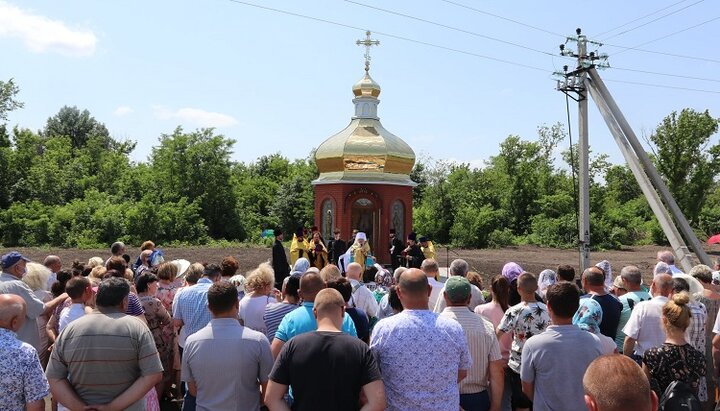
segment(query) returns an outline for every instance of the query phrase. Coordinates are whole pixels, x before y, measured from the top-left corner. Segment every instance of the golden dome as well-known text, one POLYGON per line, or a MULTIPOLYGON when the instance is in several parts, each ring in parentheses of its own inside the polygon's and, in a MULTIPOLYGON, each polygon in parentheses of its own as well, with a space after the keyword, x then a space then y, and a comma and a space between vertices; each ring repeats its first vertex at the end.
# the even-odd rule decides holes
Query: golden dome
POLYGON ((315 153, 315 159, 320 175, 316 183, 327 183, 343 181, 351 181, 371 183, 376 182, 404 185, 415 185, 409 177, 415 162, 415 154, 411 147, 401 139, 385 129, 377 119, 371 118, 354 118, 346 128, 328 139, 319 146, 315 153))
POLYGON ((352 89, 353 93, 356 97, 373 97, 377 98, 381 91, 380 85, 373 80, 367 71, 363 78, 353 85, 352 89))

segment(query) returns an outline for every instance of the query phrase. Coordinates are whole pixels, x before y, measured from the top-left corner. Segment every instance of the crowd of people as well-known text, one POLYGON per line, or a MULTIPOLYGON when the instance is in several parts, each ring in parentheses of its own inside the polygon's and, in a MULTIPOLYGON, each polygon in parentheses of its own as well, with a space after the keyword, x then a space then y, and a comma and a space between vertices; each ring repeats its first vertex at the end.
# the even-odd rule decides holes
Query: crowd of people
MULTIPOLYGON (((364 233, 356 232, 349 248, 338 246, 339 235, 326 245, 316 231, 306 245, 304 232, 294 233, 288 262, 282 232, 277 230, 272 260, 243 275, 234 256, 215 263, 191 263, 185 260, 167 261, 151 241, 145 242, 133 263, 123 243, 112 244, 110 258, 95 257, 66 269, 58 256, 49 255, 39 264, 14 251, 2 256, 0 280, 0 410, 44 410, 47 397, 53 410, 160 410, 160 402, 181 405, 183 410, 491 410, 597 410, 601 411, 674 409, 673 401, 706 410, 715 410, 720 346, 720 273, 702 264, 685 273, 675 267, 672 252, 660 252, 649 285, 638 267, 625 266, 614 277, 611 262, 603 261, 577 274, 571 265, 560 265, 534 275, 511 261, 489 280, 489 290, 464 259, 451 261, 445 281, 426 241, 410 238, 392 268, 376 264, 364 233)), ((391 238, 390 247, 403 244, 391 238)))

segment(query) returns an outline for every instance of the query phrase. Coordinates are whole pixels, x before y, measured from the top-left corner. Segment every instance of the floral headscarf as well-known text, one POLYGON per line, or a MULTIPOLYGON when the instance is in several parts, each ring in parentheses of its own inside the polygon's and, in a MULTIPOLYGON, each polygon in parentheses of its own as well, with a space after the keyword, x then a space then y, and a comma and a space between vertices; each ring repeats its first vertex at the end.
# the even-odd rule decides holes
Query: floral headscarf
POLYGON ((602 320, 603 313, 600 304, 591 298, 582 298, 579 307, 572 320, 573 325, 576 325, 580 328, 586 331, 597 334, 600 332, 599 326, 602 320))
POLYGON ((517 263, 513 262, 508 262, 510 263, 505 264, 502 270, 502 276, 506 278, 510 283, 522 274, 523 270, 517 263))
POLYGON ((538 280, 538 292, 544 299, 547 288, 557 282, 557 275, 555 271, 548 269, 542 271, 539 275, 538 280))

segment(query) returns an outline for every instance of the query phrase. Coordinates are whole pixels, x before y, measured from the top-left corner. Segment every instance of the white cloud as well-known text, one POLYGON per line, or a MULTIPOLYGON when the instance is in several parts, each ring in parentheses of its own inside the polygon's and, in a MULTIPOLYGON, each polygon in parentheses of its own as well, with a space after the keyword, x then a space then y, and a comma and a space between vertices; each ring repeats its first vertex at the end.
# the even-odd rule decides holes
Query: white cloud
POLYGON ((37 53, 52 52, 68 55, 84 56, 94 54, 97 38, 94 33, 88 30, 82 30, 69 28, 61 21, 38 15, 0 0, 0 37, 17 38, 21 39, 30 50, 37 53))
POLYGON ((204 127, 230 127, 239 123, 236 119, 229 115, 196 108, 183 108, 173 111, 162 106, 156 106, 154 109, 155 117, 162 120, 175 119, 197 126, 204 127))
POLYGON ((133 112, 134 111, 131 107, 125 106, 120 106, 113 111, 113 115, 117 117, 122 117, 127 115, 133 112))

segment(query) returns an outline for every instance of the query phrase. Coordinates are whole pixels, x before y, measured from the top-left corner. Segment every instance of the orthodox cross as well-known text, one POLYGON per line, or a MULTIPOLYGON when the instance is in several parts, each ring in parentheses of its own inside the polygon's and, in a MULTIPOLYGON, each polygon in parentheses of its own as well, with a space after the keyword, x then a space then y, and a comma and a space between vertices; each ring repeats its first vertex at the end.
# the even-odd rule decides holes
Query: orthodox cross
POLYGON ((356 40, 356 44, 360 46, 365 46, 366 50, 364 55, 365 59, 365 70, 367 74, 369 71, 370 62, 371 58, 370 53, 370 46, 379 46, 380 42, 377 40, 371 40, 371 31, 366 31, 366 38, 363 40, 356 40))

